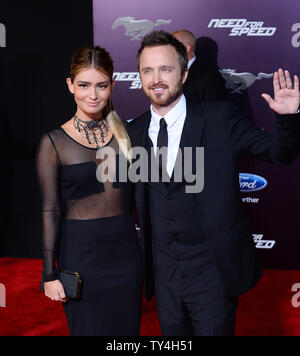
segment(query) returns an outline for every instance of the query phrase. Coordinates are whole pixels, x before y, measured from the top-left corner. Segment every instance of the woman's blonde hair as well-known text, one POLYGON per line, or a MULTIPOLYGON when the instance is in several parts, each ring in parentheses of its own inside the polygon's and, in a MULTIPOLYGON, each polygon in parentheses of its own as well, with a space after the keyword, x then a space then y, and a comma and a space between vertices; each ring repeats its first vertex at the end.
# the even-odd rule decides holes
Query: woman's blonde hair
MULTIPOLYGON (((96 46, 97 47, 85 48, 77 51, 72 58, 70 74, 70 78, 73 83, 77 75, 83 70, 90 68, 94 68, 109 77, 111 84, 113 83, 113 76, 114 70, 112 58, 108 52, 103 48, 96 46)), ((111 129, 119 145, 121 150, 127 159, 131 162, 131 142, 123 123, 121 119, 114 109, 111 98, 110 97, 108 104, 103 110, 103 114, 106 118, 111 129)))

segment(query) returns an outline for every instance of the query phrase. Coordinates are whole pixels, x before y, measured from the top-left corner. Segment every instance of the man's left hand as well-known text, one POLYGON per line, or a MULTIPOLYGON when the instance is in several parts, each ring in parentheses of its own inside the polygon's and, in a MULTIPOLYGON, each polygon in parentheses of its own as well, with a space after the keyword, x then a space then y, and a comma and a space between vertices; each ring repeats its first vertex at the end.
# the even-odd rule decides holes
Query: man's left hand
POLYGON ((269 95, 264 93, 262 96, 267 102, 272 110, 279 114, 292 114, 296 113, 299 108, 300 104, 299 79, 297 75, 294 76, 294 86, 290 76, 289 71, 280 69, 274 73, 273 80, 274 95, 274 99, 269 95))

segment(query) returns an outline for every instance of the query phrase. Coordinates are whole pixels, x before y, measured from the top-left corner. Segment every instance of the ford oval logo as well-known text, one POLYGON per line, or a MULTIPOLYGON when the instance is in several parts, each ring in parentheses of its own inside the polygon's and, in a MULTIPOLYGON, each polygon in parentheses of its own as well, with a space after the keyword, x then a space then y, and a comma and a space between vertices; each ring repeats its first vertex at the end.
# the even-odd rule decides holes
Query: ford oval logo
POLYGON ((252 174, 244 173, 240 173, 239 177, 240 185, 240 191, 243 192, 252 192, 261 190, 265 188, 268 184, 267 180, 260 176, 252 174))

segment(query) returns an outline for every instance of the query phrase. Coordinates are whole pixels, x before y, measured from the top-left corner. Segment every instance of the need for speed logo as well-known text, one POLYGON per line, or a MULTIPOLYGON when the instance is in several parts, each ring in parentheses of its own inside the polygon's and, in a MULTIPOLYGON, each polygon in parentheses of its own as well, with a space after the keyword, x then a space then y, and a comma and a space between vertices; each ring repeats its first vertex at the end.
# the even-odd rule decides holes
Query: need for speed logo
POLYGON ((140 74, 137 72, 116 72, 113 74, 113 78, 115 81, 126 82, 131 82, 130 90, 139 89, 143 88, 142 87, 141 79, 140 78, 140 74))
POLYGON ((274 36, 277 29, 276 27, 265 27, 264 22, 260 21, 249 21, 246 19, 212 19, 209 24, 208 28, 214 27, 215 28, 231 28, 231 32, 230 32, 229 36, 244 36, 242 35, 251 36, 269 36, 267 37, 274 36))
POLYGON ((273 249, 273 248, 276 243, 276 241, 272 240, 263 240, 264 235, 262 234, 254 234, 252 235, 253 239, 254 243, 255 243, 255 247, 258 249, 273 249))

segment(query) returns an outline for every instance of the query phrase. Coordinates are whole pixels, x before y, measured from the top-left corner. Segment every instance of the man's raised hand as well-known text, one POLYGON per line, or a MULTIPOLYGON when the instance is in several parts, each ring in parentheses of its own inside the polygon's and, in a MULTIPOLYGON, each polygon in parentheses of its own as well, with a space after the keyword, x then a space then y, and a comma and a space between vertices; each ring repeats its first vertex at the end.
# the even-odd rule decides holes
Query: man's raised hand
POLYGON ((274 95, 274 99, 269 95, 264 93, 262 96, 267 102, 272 110, 273 110, 279 114, 292 114, 296 113, 299 108, 300 104, 299 79, 297 75, 294 76, 294 86, 290 76, 289 71, 280 69, 274 73, 273 80, 274 95))

